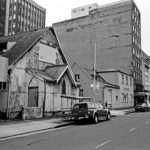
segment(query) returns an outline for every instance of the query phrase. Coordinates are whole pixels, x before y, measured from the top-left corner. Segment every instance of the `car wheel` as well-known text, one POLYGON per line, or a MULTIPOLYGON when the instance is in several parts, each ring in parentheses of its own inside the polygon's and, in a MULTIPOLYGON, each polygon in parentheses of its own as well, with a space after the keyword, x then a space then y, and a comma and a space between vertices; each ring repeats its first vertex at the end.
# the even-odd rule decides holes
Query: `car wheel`
POLYGON ((111 117, 110 113, 108 113, 106 119, 109 120, 111 119, 111 117))
POLYGON ((94 116, 94 122, 95 124, 98 123, 98 117, 96 113, 94 116))

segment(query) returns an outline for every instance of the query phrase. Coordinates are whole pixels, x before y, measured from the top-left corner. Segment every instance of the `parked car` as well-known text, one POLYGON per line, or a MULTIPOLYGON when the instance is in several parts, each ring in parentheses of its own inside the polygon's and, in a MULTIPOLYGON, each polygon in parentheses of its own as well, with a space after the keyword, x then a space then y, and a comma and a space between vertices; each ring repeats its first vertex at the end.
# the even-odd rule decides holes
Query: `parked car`
POLYGON ((95 123, 97 123, 100 119, 102 116, 104 119, 104 116, 106 120, 110 120, 111 118, 111 114, 109 110, 104 108, 100 103, 90 102, 80 102, 82 103, 78 103, 74 104, 73 109, 72 107, 71 113, 72 117, 74 120, 75 121, 82 119, 86 119, 91 120, 95 123))
POLYGON ((145 103, 140 103, 135 106, 135 110, 136 112, 141 111, 145 111, 143 112, 150 111, 150 107, 149 103, 143 102, 145 103))

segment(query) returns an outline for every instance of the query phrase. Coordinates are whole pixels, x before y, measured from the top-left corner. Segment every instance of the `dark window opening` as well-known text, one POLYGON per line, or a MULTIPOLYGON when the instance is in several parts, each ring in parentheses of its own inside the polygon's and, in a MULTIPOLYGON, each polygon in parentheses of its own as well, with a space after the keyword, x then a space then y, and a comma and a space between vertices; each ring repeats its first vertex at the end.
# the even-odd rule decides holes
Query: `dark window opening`
POLYGON ((0 46, 0 54, 4 54, 2 53, 6 52, 7 48, 7 43, 1 43, 0 46))
POLYGON ((0 90, 6 90, 6 82, 0 82, 0 90))
POLYGON ((78 95, 83 97, 83 89, 80 89, 79 93, 80 94, 78 95))
POLYGON ((66 94, 66 83, 67 82, 63 81, 62 86, 62 94, 66 94))
POLYGON ((79 74, 75 74, 75 80, 77 83, 80 79, 80 75, 79 74))

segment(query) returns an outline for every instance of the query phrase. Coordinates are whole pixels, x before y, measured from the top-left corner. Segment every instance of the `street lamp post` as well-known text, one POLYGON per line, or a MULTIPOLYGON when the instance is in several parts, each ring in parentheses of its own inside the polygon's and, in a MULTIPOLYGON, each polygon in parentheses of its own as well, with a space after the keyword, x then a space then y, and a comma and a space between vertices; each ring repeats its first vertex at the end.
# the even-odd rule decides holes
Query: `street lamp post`
POLYGON ((97 46, 97 42, 100 42, 108 38, 114 37, 118 38, 116 37, 119 37, 119 34, 113 34, 115 35, 111 35, 100 40, 96 41, 95 40, 94 49, 94 78, 93 85, 94 97, 94 101, 95 103, 96 93, 96 60, 97 46))

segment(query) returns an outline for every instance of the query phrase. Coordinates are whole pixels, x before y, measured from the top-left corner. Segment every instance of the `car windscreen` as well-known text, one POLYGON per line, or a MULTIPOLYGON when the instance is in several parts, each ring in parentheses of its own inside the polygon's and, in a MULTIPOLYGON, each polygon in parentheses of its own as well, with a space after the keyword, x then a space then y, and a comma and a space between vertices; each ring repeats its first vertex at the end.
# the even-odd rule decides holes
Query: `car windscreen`
POLYGON ((86 103, 82 103, 84 104, 75 104, 73 107, 73 109, 87 109, 88 107, 86 103))

